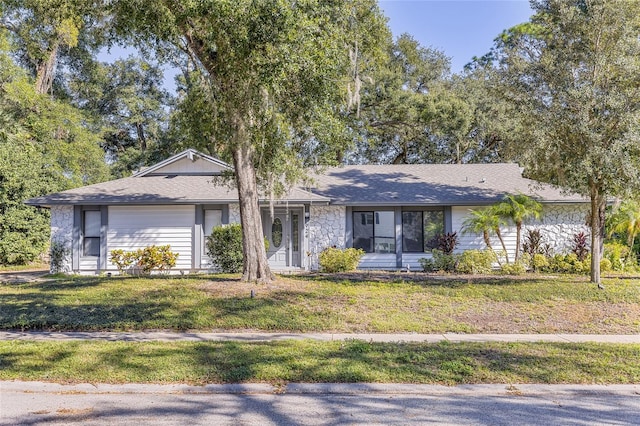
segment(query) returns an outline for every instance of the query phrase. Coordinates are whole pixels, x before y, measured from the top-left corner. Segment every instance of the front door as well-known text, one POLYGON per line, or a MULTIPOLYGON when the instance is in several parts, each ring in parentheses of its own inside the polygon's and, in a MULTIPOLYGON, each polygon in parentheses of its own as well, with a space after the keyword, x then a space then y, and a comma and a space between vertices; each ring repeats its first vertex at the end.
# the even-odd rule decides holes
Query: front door
POLYGON ((298 209, 290 209, 288 210, 275 210, 272 217, 268 210, 263 212, 263 222, 264 232, 269 244, 267 255, 271 267, 277 269, 281 269, 289 267, 301 267, 301 247, 302 211, 298 209))
POLYGON ((289 243, 290 239, 289 234, 288 218, 286 213, 275 211, 273 217, 267 213, 264 218, 265 226, 265 233, 269 243, 269 247, 267 251, 267 255, 271 267, 276 268, 285 268, 289 266, 289 243))

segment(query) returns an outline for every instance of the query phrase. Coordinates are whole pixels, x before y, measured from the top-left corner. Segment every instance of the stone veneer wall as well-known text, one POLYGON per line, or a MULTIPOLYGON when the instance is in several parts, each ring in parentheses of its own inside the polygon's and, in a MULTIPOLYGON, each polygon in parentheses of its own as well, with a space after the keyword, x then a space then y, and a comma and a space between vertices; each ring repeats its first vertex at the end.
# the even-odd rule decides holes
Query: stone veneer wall
POLYGON ((555 205, 543 205, 543 217, 538 221, 523 226, 522 240, 526 237, 527 229, 540 229, 544 244, 548 243, 553 247, 554 253, 566 253, 570 252, 573 246, 573 239, 574 235, 581 232, 590 235, 590 229, 586 222, 589 209, 589 205, 585 204, 555 204, 555 205))
POLYGON ((56 242, 65 246, 67 251, 61 271, 50 271, 54 272, 72 273, 72 252, 73 230, 73 206, 52 206, 50 211, 51 213, 51 235, 50 239, 52 243, 56 242))
POLYGON ((305 236, 308 242, 308 264, 311 270, 318 270, 318 254, 323 250, 329 247, 345 248, 346 240, 346 207, 342 206, 316 206, 312 205, 310 208, 310 217, 305 229, 305 236))

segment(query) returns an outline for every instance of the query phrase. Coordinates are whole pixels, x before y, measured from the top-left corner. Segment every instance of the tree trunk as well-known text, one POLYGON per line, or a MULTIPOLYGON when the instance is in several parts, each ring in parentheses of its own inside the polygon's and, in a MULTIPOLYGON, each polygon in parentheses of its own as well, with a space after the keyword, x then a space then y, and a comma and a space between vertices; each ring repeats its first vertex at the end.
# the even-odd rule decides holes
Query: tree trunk
MULTIPOLYGON (((483 233, 483 238, 486 245, 488 249, 495 253, 495 251, 493 249, 491 244, 489 232, 486 230, 484 230, 483 233)), ((502 267, 502 264, 498 255, 496 253, 496 259, 498 263, 499 266, 502 267)))
POLYGON ((509 260, 507 249, 501 234, 500 228, 499 227, 495 229, 495 232, 500 242, 504 252, 505 258, 506 263, 508 264, 510 263, 509 260))
POLYGON ((604 218, 606 203, 604 196, 600 191, 596 184, 592 182, 590 191, 591 211, 590 219, 591 237, 591 267, 590 278, 591 282, 600 285, 601 283, 600 269, 601 251, 601 246, 603 241, 604 227, 604 218))
POLYGON ((59 42, 55 41, 46 59, 38 63, 36 67, 36 93, 41 94, 46 94, 52 89, 54 74, 59 42))
POLYGON ((139 142, 139 144, 141 152, 145 153, 147 149, 147 145, 146 138, 144 131, 143 124, 141 123, 135 123, 136 130, 139 142))
POLYGON ((235 172, 235 178, 239 195, 240 215, 241 219, 244 263, 242 281, 267 283, 275 279, 270 269, 266 255, 257 187, 257 183, 254 165, 255 149, 248 140, 236 144, 233 153, 235 172))
POLYGON ((521 242, 521 234, 522 222, 518 223, 516 223, 516 245, 515 258, 514 262, 518 264, 520 250, 521 242))

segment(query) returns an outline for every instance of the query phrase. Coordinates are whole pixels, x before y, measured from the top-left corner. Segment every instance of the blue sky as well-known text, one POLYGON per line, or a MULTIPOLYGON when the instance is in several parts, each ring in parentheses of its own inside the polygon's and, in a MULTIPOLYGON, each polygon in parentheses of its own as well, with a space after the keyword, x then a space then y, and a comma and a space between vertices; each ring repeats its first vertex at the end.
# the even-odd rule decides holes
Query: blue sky
POLYGON ((410 34, 425 47, 430 46, 443 51, 451 58, 452 72, 457 73, 475 56, 481 56, 489 51, 493 44, 493 40, 505 29, 527 20, 533 13, 529 6, 529 2, 524 0, 379 0, 379 5, 389 19, 389 25, 395 38, 405 32, 410 34))
MULTIPOLYGON (((379 0, 379 5, 389 20, 389 25, 395 38, 403 33, 409 33, 425 47, 429 46, 444 51, 447 56, 451 58, 452 72, 457 73, 475 56, 481 56, 489 51, 493 44, 493 40, 505 29, 528 20, 532 13, 527 0, 379 0)), ((104 53, 99 56, 100 60, 111 61, 118 57, 124 57, 135 52, 130 49, 122 49, 117 47, 111 49, 111 54, 104 53)), ((175 88, 174 77, 175 71, 165 67, 165 87, 173 92, 175 88)))

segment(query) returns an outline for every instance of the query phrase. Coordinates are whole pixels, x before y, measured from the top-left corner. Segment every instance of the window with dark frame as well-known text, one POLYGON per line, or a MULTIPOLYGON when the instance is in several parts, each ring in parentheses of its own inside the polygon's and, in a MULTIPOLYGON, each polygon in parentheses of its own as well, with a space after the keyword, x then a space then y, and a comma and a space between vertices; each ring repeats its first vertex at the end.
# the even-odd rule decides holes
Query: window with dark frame
POLYGON ((395 224, 393 211, 358 211, 353 213, 353 247, 364 250, 367 253, 395 253, 395 224))
POLYGON ((433 249, 438 247, 438 237, 444 233, 444 210, 426 210, 422 211, 402 211, 402 226, 403 252, 413 253, 429 252, 433 249))
POLYGON ((83 213, 83 256, 100 256, 100 244, 101 222, 101 212, 98 210, 85 210, 83 213))

